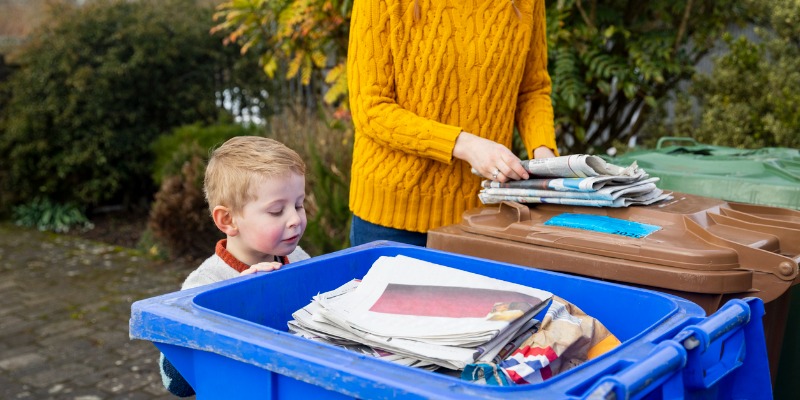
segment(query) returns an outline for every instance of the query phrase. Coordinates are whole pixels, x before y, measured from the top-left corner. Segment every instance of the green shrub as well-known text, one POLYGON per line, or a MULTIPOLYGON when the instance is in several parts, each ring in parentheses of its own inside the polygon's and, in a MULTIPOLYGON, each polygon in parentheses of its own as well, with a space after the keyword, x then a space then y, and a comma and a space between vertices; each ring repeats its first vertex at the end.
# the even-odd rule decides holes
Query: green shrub
POLYGON ((713 60, 713 70, 707 74, 695 74, 688 92, 678 92, 672 95, 674 109, 669 114, 664 108, 654 114, 643 131, 648 134, 643 143, 644 147, 654 147, 660 136, 689 136, 702 143, 743 148, 776 147, 799 148, 800 144, 800 45, 800 0, 777 2, 765 0, 746 0, 741 3, 749 10, 748 15, 755 32, 755 36, 725 34, 723 39, 728 48, 713 60))
POLYGON ((239 124, 216 124, 208 126, 200 123, 178 127, 169 134, 161 136, 155 140, 151 147, 155 157, 153 172, 153 180, 160 185, 166 177, 179 174, 185 162, 190 159, 192 155, 196 154, 203 157, 207 161, 210 151, 229 139, 236 136, 260 135, 259 130, 254 126, 247 127, 239 124))
POLYGON ((219 113, 215 95, 220 56, 232 49, 224 49, 219 39, 208 35, 212 10, 198 6, 194 0, 134 1, 115 0, 86 2, 82 7, 56 9, 47 19, 50 23, 34 32, 16 60, 20 67, 10 78, 8 89, 11 96, 4 111, 4 131, 0 137, 0 176, 0 209, 39 197, 49 198, 58 203, 73 202, 87 206, 133 202, 142 197, 150 198, 155 188, 150 178, 153 159, 149 144, 158 136, 176 126, 197 121, 214 121, 219 113))
POLYGON ((211 149, 235 136, 256 134, 258 130, 235 124, 221 124, 206 126, 195 124, 176 128, 171 134, 162 136, 153 143, 152 149, 155 154, 156 164, 153 172, 154 180, 160 184, 160 188, 151 207, 148 223, 148 227, 156 241, 164 244, 172 257, 205 258, 213 252, 215 242, 220 238, 224 237, 214 224, 209 214, 203 191, 203 181, 205 169, 211 149))
POLYGON ((20 226, 36 228, 42 231, 50 231, 60 233, 66 233, 73 229, 91 229, 92 225, 81 209, 73 204, 57 204, 48 199, 38 198, 30 202, 12 208, 13 221, 20 226))
POLYGON ((202 188, 202 184, 206 162, 202 155, 206 151, 196 144, 190 144, 189 147, 195 151, 184 153, 189 155, 189 159, 185 161, 179 174, 169 176, 165 178, 157 194, 149 214, 148 227, 157 241, 165 244, 171 257, 184 257, 192 259, 202 259, 212 254, 216 241, 225 236, 217 229, 210 216, 202 188))
POLYGON ((716 38, 732 24, 740 22, 747 13, 739 0, 720 0, 594 1, 560 0, 547 2, 548 68, 553 82, 552 95, 558 144, 563 153, 600 153, 637 135, 648 115, 670 91, 676 89, 681 82, 691 77, 698 62, 714 46, 716 38))
MULTIPOLYGON (((757 43, 743 37, 735 38, 727 37, 730 52, 717 59, 713 74, 697 76, 693 91, 698 97, 703 109, 700 123, 693 136, 700 142, 712 144, 750 148, 769 147, 781 147, 796 148, 800 147, 800 62, 800 29, 792 35, 780 36, 781 31, 770 33, 759 29, 761 41, 757 43)), ((800 14, 800 2, 795 2, 795 12, 800 14)), ((780 8, 780 2, 775 2, 775 7, 780 8)))

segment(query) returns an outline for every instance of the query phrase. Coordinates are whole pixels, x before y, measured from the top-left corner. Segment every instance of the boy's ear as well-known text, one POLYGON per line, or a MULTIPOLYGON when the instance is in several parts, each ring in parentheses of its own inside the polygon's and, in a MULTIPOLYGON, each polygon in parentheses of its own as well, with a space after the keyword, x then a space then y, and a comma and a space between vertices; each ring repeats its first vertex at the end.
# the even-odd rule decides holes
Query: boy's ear
POLYGON ((221 206, 215 206, 212 212, 212 217, 215 224, 222 232, 229 236, 236 236, 238 233, 238 228, 235 223, 233 216, 231 212, 227 207, 221 206))

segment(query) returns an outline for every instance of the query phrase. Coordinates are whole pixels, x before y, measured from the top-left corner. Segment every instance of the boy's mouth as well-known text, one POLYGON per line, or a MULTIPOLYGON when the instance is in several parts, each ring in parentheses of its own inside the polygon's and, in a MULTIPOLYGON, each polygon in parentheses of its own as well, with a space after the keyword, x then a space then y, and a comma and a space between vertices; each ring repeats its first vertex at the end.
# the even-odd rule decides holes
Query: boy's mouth
POLYGON ((283 240, 283 242, 292 242, 296 241, 299 237, 299 235, 296 235, 289 238, 283 240))

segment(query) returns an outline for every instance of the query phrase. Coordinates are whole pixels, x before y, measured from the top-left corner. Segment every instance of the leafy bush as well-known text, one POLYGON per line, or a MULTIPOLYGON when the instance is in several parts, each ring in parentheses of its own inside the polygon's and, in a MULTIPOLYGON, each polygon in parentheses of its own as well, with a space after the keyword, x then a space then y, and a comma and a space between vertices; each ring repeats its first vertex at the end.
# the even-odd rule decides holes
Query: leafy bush
POLYGON ((207 152, 195 143, 188 146, 195 151, 183 153, 190 154, 189 158, 183 165, 179 174, 169 176, 165 178, 151 208, 147 227, 152 231, 154 237, 167 246, 169 254, 173 257, 186 257, 194 259, 201 259, 212 254, 216 241, 224 237, 214 224, 210 216, 203 192, 202 185, 206 160, 200 155, 207 152))
POLYGON ((249 128, 236 124, 221 124, 206 126, 195 124, 176 128, 171 134, 160 137, 152 146, 156 161, 153 177, 161 185, 151 209, 148 221, 148 227, 155 239, 165 245, 171 256, 176 257, 204 258, 211 254, 217 239, 224 237, 211 220, 203 191, 203 181, 205 169, 211 149, 235 136, 256 134, 256 128, 249 128))
POLYGON ((155 190, 150 178, 153 157, 149 146, 154 138, 176 126, 196 121, 213 121, 218 115, 215 93, 219 56, 225 51, 218 39, 208 34, 212 10, 200 7, 193 0, 135 1, 89 1, 81 7, 56 9, 48 19, 50 23, 35 32, 16 60, 21 68, 11 76, 8 89, 11 97, 5 110, 4 132, 0 138, 0 175, 0 209, 38 197, 49 198, 58 203, 74 202, 88 206, 132 202, 143 196, 148 199, 155 190))
POLYGON ((745 148, 774 147, 800 148, 800 99, 800 38, 800 1, 776 2, 765 0, 747 0, 742 3, 751 11, 749 15, 755 35, 740 35, 736 37, 730 33, 723 35, 723 41, 726 46, 721 54, 713 59, 713 70, 707 74, 695 74, 687 91, 679 91, 671 94, 672 110, 662 108, 652 115, 648 124, 643 130, 647 135, 642 142, 643 147, 654 147, 660 136, 689 136, 702 143, 745 148))
POLYGON ((716 38, 733 23, 740 22, 747 11, 737 0, 668 1, 664 0, 643 2, 635 0, 605 2, 591 1, 562 0, 547 3, 549 71, 553 80, 553 97, 559 146, 573 153, 593 153, 605 150, 636 135, 646 120, 646 116, 682 81, 691 77, 698 62, 714 46, 716 38))
POLYGON ((47 199, 37 198, 30 202, 14 207, 12 211, 14 221, 17 225, 27 227, 33 227, 43 231, 51 231, 59 233, 66 233, 73 229, 91 229, 92 225, 80 208, 72 204, 57 204, 47 199))
POLYGON ((211 150, 231 138, 237 136, 260 135, 259 130, 254 126, 246 126, 231 123, 227 124, 216 124, 208 126, 197 124, 187 125, 176 128, 169 134, 161 136, 155 140, 151 147, 155 156, 153 171, 153 180, 160 185, 166 177, 180 174, 184 164, 195 154, 201 156, 206 162, 211 150))
POLYGON ((773 2, 762 0, 751 0, 760 12, 756 17, 756 36, 755 41, 744 36, 736 38, 729 35, 725 39, 731 51, 715 60, 714 71, 709 75, 698 75, 694 82, 693 93, 697 95, 703 110, 699 126, 693 136, 699 141, 712 144, 751 148, 766 147, 800 148, 800 70, 800 1, 773 2))

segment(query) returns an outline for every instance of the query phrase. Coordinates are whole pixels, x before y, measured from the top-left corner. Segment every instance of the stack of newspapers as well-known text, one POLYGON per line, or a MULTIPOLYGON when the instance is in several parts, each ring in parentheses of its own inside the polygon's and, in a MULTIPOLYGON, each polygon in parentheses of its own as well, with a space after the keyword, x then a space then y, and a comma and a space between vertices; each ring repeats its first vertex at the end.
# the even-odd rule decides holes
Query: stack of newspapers
POLYGON ((383 256, 377 259, 363 279, 351 281, 334 290, 316 295, 309 304, 293 314, 294 320, 288 322, 290 332, 313 340, 348 348, 361 353, 410 366, 432 369, 442 367, 453 370, 461 370, 471 363, 498 360, 511 351, 514 344, 518 344, 535 332, 539 322, 533 318, 548 305, 553 295, 549 292, 456 269, 405 256, 399 255, 393 257, 383 256))
POLYGON ((626 207, 632 205, 646 205, 671 198, 670 193, 665 193, 656 186, 657 177, 651 177, 634 163, 626 168, 608 163, 598 156, 583 154, 521 161, 523 165, 530 175, 529 179, 502 183, 486 179, 482 183, 483 188, 479 194, 479 198, 483 204, 493 204, 505 201, 513 201, 521 203, 544 203, 604 207, 626 207))

